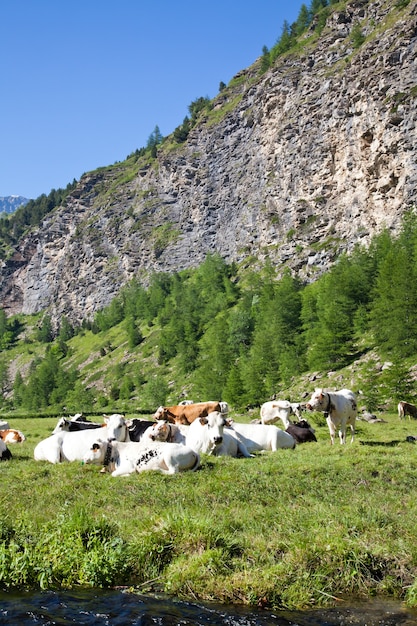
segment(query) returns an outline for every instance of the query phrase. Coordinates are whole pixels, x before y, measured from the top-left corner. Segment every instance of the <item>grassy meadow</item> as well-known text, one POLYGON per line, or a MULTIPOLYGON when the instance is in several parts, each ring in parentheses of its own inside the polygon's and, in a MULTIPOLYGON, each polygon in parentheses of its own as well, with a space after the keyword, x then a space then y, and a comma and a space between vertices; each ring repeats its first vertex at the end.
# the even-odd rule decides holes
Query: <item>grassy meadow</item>
MULTIPOLYGON (((202 456, 202 467, 198 471, 169 476, 151 472, 116 478, 100 473, 99 467, 77 463, 54 465, 33 460, 33 447, 53 430, 57 418, 28 418, 4 416, 12 426, 25 432, 26 442, 9 446, 14 458, 0 464, 2 487, 0 498, 0 588, 51 588, 127 586, 142 593, 160 590, 183 598, 291 609, 328 605, 352 596, 364 598, 380 594, 405 600, 411 606, 417 605, 417 504, 415 493, 417 474, 417 445, 406 441, 407 435, 417 435, 417 422, 401 421, 394 414, 383 414, 384 423, 357 422, 357 434, 353 444, 331 446, 327 427, 321 414, 313 413, 306 415, 316 430, 318 442, 243 459, 202 456)), ((238 421, 250 421, 249 415, 232 415, 238 421)))

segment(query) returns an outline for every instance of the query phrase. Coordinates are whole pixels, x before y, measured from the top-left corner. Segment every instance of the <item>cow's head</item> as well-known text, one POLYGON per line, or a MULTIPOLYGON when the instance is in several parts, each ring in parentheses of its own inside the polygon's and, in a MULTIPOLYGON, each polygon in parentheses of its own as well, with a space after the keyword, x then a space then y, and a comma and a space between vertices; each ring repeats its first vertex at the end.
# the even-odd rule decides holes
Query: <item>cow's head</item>
POLYGON ((166 408, 162 406, 159 406, 157 410, 155 412, 152 417, 154 420, 158 420, 163 419, 164 412, 166 411, 166 408))
POLYGON ((107 427, 107 435, 108 441, 125 441, 128 436, 128 432, 126 422, 123 415, 117 414, 112 414, 112 415, 104 417, 105 423, 107 427))
POLYGON ((64 417, 63 417, 58 420, 58 421, 56 426, 52 432, 52 434, 56 434, 65 431, 69 431, 69 428, 70 420, 64 417))
POLYGON ((324 410, 324 405, 329 403, 326 394, 324 394, 322 389, 316 389, 312 395, 310 401, 306 405, 307 409, 312 411, 317 410, 324 410))
POLYGON ((303 419, 301 419, 296 425, 300 427, 309 430, 314 434, 315 433, 315 429, 309 424, 307 420, 303 419))
POLYGON ((171 429, 170 423, 165 420, 159 420, 148 429, 149 431, 148 436, 154 441, 160 441, 165 442, 169 439, 170 435, 171 429))
POLYGON ((93 443, 88 451, 85 455, 83 459, 83 464, 103 464, 106 453, 108 442, 99 439, 93 443))
POLYGON ((201 424, 207 428, 208 438, 211 444, 215 447, 219 445, 223 442, 223 438, 224 428, 227 424, 225 419, 221 412, 215 411, 210 413, 205 417, 200 417, 199 420, 201 424))

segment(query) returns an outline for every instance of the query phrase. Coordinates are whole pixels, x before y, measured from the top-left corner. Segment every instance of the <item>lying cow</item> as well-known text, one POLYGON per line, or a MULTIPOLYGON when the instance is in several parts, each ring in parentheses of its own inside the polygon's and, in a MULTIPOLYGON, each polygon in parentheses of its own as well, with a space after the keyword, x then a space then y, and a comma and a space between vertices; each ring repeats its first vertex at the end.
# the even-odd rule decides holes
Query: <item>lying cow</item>
POLYGON ((354 439, 355 429, 355 425, 357 414, 357 407, 356 396, 352 391, 345 389, 338 391, 329 392, 322 389, 316 389, 306 406, 308 410, 315 411, 319 411, 325 414, 330 433, 331 443, 333 446, 335 437, 336 430, 339 429, 339 436, 341 445, 346 443, 346 429, 349 424, 351 431, 351 443, 354 439))
POLYGON ((229 427, 227 430, 237 436, 240 441, 250 453, 257 451, 277 451, 278 449, 287 448, 294 449, 296 444, 295 440, 291 435, 274 425, 256 424, 245 424, 232 421, 228 421, 229 427))
POLYGON ((152 441, 156 441, 174 443, 180 443, 185 444, 187 435, 189 430, 189 426, 178 424, 173 424, 164 420, 157 420, 148 431, 147 435, 152 441))
POLYGON ((196 451, 217 456, 243 456, 248 458, 252 456, 239 436, 231 432, 226 428, 227 422, 223 415, 218 411, 214 411, 205 416, 195 419, 189 427, 186 437, 186 444, 196 451))
POLYGON ((153 420, 165 420, 174 423, 180 423, 185 425, 189 425, 196 419, 200 417, 206 417, 211 412, 217 411, 222 413, 222 404, 219 402, 203 402, 185 405, 163 406, 159 407, 153 416, 153 420))
POLYGON ((296 423, 290 423, 288 427, 286 428, 286 432, 290 434, 295 440, 297 444, 308 442, 317 442, 314 429, 310 425, 306 420, 303 419, 296 423))
POLYGON ((155 470, 167 474, 173 474, 187 470, 195 471, 200 465, 200 455, 186 445, 171 443, 156 443, 151 447, 135 442, 112 442, 97 440, 83 458, 84 464, 92 463, 100 465, 111 471, 112 476, 124 476, 148 470, 155 470))
POLYGON ((10 451, 7 447, 5 443, 1 438, 0 441, 0 461, 9 460, 13 457, 10 451))
POLYGON ((0 439, 6 444, 16 443, 20 443, 25 441, 25 436, 20 430, 14 429, 9 428, 0 430, 0 439))
POLYGON ((74 418, 70 418, 62 417, 58 420, 57 424, 51 434, 56 434, 62 432, 72 432, 84 430, 92 430, 106 426, 106 423, 96 423, 89 421, 85 421, 80 418, 82 417, 75 416, 74 418))
POLYGON ((141 441, 146 431, 150 429, 155 424, 152 421, 135 418, 133 418, 126 421, 126 423, 128 430, 128 436, 129 440, 133 442, 137 442, 141 441))
POLYGON ((415 405, 402 401, 401 400, 398 404, 398 414, 400 419, 404 418, 408 415, 410 421, 412 416, 415 419, 417 419, 417 408, 415 405))
POLYGON ((260 412, 261 424, 273 424, 280 419, 286 429, 290 423, 290 416, 294 415, 299 419, 301 419, 301 405, 298 403, 294 403, 284 400, 276 400, 265 402, 261 407, 260 412))
MULTIPOLYGON (((47 461, 54 464, 66 461, 82 461, 86 452, 90 449, 91 445, 98 437, 97 433, 98 429, 89 430, 85 430, 70 432, 61 431, 60 433, 54 434, 38 443, 34 450, 34 459, 38 461, 47 461)), ((104 418, 107 425, 100 430, 100 438, 107 440, 127 441, 128 436, 126 423, 123 416, 118 414, 114 414, 104 418)))

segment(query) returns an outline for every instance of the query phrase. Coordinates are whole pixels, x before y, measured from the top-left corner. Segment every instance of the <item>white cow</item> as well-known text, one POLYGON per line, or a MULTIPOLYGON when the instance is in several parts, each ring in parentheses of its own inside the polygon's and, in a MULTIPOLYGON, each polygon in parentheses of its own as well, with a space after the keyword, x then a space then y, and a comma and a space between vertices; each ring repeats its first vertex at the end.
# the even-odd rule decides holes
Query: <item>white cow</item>
POLYGON ((274 425, 256 424, 245 424, 232 421, 227 431, 229 431, 239 438, 249 452, 262 451, 277 451, 278 449, 287 448, 294 449, 296 445, 295 439, 288 433, 274 425))
POLYGON ((275 400, 266 402, 262 405, 260 410, 261 424, 272 424, 276 422, 280 419, 283 423, 285 428, 288 428, 289 424, 291 423, 290 418, 291 415, 296 415, 297 419, 301 419, 301 405, 298 403, 294 403, 284 400, 275 400))
POLYGON ((173 474, 187 470, 195 471, 200 465, 200 455, 184 444, 156 442, 149 446, 140 442, 103 441, 98 438, 91 446, 89 451, 84 455, 83 462, 87 464, 92 463, 100 465, 111 471, 112 476, 126 476, 139 471, 154 470, 167 474, 173 474))
MULTIPOLYGON (((70 432, 64 431, 54 434, 38 443, 34 450, 34 459, 38 461, 48 461, 54 464, 65 461, 82 461, 84 456, 98 436, 97 429, 70 432)), ((100 438, 107 440, 112 440, 125 441, 128 437, 128 433, 126 423, 123 416, 118 414, 114 414, 104 418, 106 426, 100 429, 100 438)))
POLYGON ((186 444, 194 450, 200 452, 217 456, 231 456, 236 457, 240 455, 248 458, 252 456, 246 448, 243 442, 234 433, 228 432, 227 426, 227 421, 220 411, 215 411, 208 414, 207 417, 200 417, 193 421, 189 428, 186 438, 186 444))
POLYGON ((351 390, 345 389, 329 392, 319 388, 315 390, 306 406, 308 410, 324 412, 330 433, 331 444, 334 444, 335 435, 337 428, 339 431, 340 443, 345 445, 346 439, 346 431, 348 424, 351 429, 351 443, 354 439, 355 429, 355 425, 357 414, 357 407, 356 396, 351 390))

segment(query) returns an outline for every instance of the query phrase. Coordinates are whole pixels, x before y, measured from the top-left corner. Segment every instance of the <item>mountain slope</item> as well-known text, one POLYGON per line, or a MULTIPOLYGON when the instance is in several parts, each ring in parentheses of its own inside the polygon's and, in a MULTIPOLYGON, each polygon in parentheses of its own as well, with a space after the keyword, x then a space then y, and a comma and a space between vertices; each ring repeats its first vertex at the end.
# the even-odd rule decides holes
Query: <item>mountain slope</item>
POLYGON ((416 202, 417 157, 416 126, 416 70, 417 2, 359 1, 337 4, 319 37, 313 25, 297 49, 279 58, 265 74, 259 74, 259 62, 238 74, 213 102, 212 110, 203 114, 183 145, 166 138, 155 159, 132 155, 127 161, 85 175, 63 205, 47 216, 39 228, 26 236, 1 270, 0 298, 7 313, 34 313, 47 308, 56 322, 64 313, 72 322, 79 322, 110 302, 123 284, 135 275, 145 282, 151 271, 174 271, 200 264, 208 252, 218 251, 229 263, 262 264, 269 258, 276 265, 288 265, 305 280, 313 280, 329 266, 343 250, 350 250, 357 242, 364 243, 384 227, 396 230, 405 211, 416 202), (359 47, 353 34, 359 29, 365 40, 359 47))

